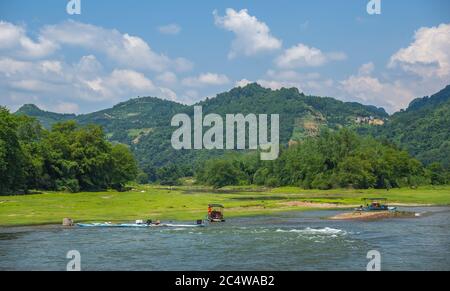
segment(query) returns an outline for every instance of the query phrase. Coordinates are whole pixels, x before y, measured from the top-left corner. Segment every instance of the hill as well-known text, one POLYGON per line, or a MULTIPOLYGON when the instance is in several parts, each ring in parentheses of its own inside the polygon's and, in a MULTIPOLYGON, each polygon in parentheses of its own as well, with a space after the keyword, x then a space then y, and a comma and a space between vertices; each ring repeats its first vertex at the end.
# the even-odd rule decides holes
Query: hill
POLYGON ((372 128, 372 134, 377 137, 381 137, 390 141, 405 149, 420 160, 425 164, 429 164, 433 162, 440 162, 446 167, 450 167, 450 86, 448 86, 434 95, 416 99, 412 101, 407 109, 396 113, 390 117, 388 122, 382 127, 376 128, 372 128))
POLYGON ((21 107, 17 112, 16 110, 16 114, 21 115, 26 115, 31 116, 37 118, 44 127, 47 128, 51 127, 54 123, 73 119, 77 118, 75 114, 63 114, 50 112, 42 110, 35 105, 33 104, 26 104, 21 107))

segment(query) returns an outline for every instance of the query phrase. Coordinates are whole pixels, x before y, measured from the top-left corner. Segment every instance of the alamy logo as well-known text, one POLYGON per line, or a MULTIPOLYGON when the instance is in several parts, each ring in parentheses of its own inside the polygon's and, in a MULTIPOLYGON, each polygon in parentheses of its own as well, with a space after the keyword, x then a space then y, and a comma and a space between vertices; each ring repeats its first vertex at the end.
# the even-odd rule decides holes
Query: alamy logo
POLYGON ((270 137, 270 142, 268 139, 268 114, 261 114, 257 116, 254 114, 249 114, 245 116, 242 114, 227 114, 225 123, 226 139, 225 145, 223 136, 224 132, 224 122, 221 116, 217 114, 208 114, 203 118, 202 106, 194 106, 194 112, 193 145, 192 144, 192 127, 191 118, 186 114, 178 114, 173 117, 170 125, 179 128, 173 132, 171 142, 173 148, 177 150, 186 149, 206 149, 211 150, 215 149, 240 150, 248 149, 253 150, 261 150, 261 160, 274 160, 278 158, 279 154, 279 114, 271 114, 270 137), (203 131, 204 126, 209 128, 204 134, 203 131), (246 142, 248 139, 248 148, 246 148, 246 142), (247 128, 249 133, 247 139, 247 128))
POLYGON ((81 13, 81 0, 69 0, 69 1, 66 7, 66 10, 69 15, 73 15, 75 14, 80 15, 81 13))
POLYGON ((67 253, 66 258, 71 260, 67 263, 66 270, 69 271, 81 271, 81 256, 79 251, 75 250, 72 250, 67 253))
POLYGON ((377 14, 377 15, 381 14, 381 0, 370 0, 368 4, 367 5, 367 13, 371 15, 377 14))
POLYGON ((366 258, 370 260, 366 268, 367 271, 381 271, 381 256, 380 252, 375 250, 372 250, 368 252, 366 258))

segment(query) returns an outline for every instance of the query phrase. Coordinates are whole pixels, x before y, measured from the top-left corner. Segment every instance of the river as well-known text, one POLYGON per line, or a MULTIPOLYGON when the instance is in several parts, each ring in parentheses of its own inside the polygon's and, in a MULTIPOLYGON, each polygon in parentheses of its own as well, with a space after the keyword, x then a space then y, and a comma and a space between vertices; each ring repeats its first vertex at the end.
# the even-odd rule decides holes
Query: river
POLYGON ((401 209, 414 211, 421 216, 413 218, 389 219, 377 221, 331 221, 324 218, 340 213, 332 210, 299 212, 291 212, 269 216, 260 216, 229 219, 226 223, 213 225, 203 228, 162 228, 140 229, 65 228, 53 226, 0 228, 0 270, 65 270, 67 262, 66 255, 69 250, 77 250, 81 255, 81 270, 262 270, 366 270, 368 251, 375 250, 381 253, 381 270, 450 270, 450 207, 428 207, 419 208, 401 209))

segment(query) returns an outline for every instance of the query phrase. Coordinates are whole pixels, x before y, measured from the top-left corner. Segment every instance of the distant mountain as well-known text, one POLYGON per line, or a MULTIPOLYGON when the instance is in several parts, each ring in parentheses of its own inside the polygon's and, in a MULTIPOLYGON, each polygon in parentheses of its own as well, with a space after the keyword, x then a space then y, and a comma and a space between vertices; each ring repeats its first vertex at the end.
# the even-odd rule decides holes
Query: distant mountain
MULTIPOLYGON (((280 140, 285 146, 291 141, 299 141, 308 136, 317 135, 322 128, 336 129, 341 127, 358 126, 356 122, 357 118, 373 118, 385 121, 389 116, 383 109, 352 102, 344 102, 327 97, 306 96, 295 88, 274 90, 264 88, 254 83, 219 94, 214 98, 207 99, 195 105, 203 106, 203 114, 216 113, 221 115, 242 113, 267 114, 280 114, 280 140)), ((194 107, 152 97, 135 98, 119 104, 112 108, 92 113, 80 115, 70 115, 45 112, 33 105, 25 105, 16 113, 30 115, 39 119, 46 128, 55 122, 71 119, 75 119, 81 124, 95 123, 102 126, 110 140, 127 144, 132 148, 141 165, 161 166, 173 163, 180 164, 191 164, 200 159, 223 154, 225 151, 177 151, 172 148, 170 142, 173 129, 170 125, 171 118, 178 113, 185 113, 192 116, 194 107)))
POLYGON ((45 128, 50 128, 52 124, 56 123, 57 122, 69 120, 77 118, 75 114, 62 114, 45 111, 42 110, 35 105, 33 104, 26 104, 21 107, 17 112, 16 110, 16 114, 21 115, 26 115, 34 117, 38 119, 45 128))
POLYGON ((450 167, 450 85, 446 88, 435 94, 430 97, 419 98, 412 101, 407 109, 396 113, 390 117, 388 122, 382 127, 372 129, 375 136, 387 139, 406 149, 413 155, 426 164, 434 162, 441 162, 445 167, 450 167))

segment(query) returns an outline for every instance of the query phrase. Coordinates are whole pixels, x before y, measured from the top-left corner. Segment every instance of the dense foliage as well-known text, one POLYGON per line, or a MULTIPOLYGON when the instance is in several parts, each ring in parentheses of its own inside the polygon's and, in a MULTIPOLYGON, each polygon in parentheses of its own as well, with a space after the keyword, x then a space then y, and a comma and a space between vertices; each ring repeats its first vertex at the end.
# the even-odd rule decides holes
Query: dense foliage
POLYGON ((205 183, 218 188, 228 185, 249 184, 255 184, 269 186, 298 186, 306 188, 328 189, 343 187, 348 187, 364 189, 371 188, 388 188, 407 186, 414 187, 425 184, 446 184, 449 180, 449 174, 438 163, 426 169, 417 159, 411 158, 407 152, 400 150, 395 146, 377 141, 369 137, 362 137, 347 129, 343 129, 336 132, 325 131, 319 137, 310 138, 299 144, 284 150, 278 160, 266 162, 259 161, 257 154, 234 156, 207 161, 197 169, 196 176, 199 183, 205 183))
POLYGON ((376 137, 386 139, 405 149, 412 155, 427 165, 436 162, 441 164, 448 169, 450 168, 450 86, 430 97, 419 98, 411 102, 410 106, 406 109, 394 114, 384 127, 372 128, 371 133, 376 137))
POLYGON ((26 116, 16 116, 11 114, 5 109, 0 107, 0 193, 5 194, 18 191, 27 191, 31 189, 40 189, 76 192, 83 190, 94 190, 105 189, 110 187, 121 190, 125 183, 135 179, 138 171, 136 161, 127 146, 120 144, 112 144, 107 141, 101 127, 94 125, 81 127, 74 121, 68 121, 54 124, 51 130, 44 130, 36 119, 26 116))

